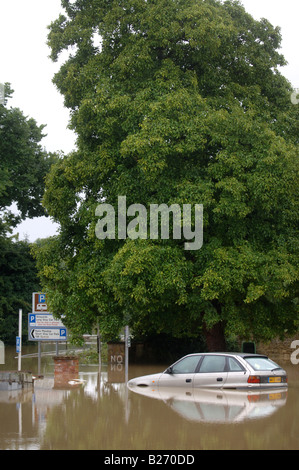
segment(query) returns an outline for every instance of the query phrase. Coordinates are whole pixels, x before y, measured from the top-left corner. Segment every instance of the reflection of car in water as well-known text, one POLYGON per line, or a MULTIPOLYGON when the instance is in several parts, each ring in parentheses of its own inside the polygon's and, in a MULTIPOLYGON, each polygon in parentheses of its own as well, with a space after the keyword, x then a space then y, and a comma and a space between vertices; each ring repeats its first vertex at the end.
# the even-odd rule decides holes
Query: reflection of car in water
POLYGON ((287 388, 276 390, 271 392, 263 390, 263 391, 204 389, 193 389, 189 391, 181 387, 140 387, 128 384, 130 390, 141 395, 161 400, 164 402, 185 419, 196 422, 217 423, 239 423, 247 420, 264 418, 270 416, 280 408, 286 404, 287 396, 287 388))
POLYGON ((262 355, 246 353, 199 353, 188 355, 179 360, 163 372, 156 374, 148 375, 132 379, 127 383, 130 387, 134 386, 139 387, 155 386, 164 387, 183 387, 191 391, 198 388, 233 389, 253 389, 257 390, 266 389, 270 390, 278 388, 283 388, 287 387, 287 374, 279 365, 275 363, 266 356, 262 355))

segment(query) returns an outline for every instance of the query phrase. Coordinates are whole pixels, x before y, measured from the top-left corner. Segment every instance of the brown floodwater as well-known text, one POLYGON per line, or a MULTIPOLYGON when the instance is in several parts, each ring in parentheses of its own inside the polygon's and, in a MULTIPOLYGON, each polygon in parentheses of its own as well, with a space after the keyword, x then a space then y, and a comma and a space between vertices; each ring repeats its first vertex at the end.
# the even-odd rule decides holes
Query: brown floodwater
MULTIPOLYGON (((36 380, 33 390, 12 392, 0 391, 0 450, 160 450, 189 450, 299 450, 299 366, 287 361, 281 364, 288 371, 289 385, 286 393, 277 391, 263 394, 232 391, 200 391, 193 393, 183 390, 171 392, 146 388, 135 394, 126 387, 124 365, 102 365, 101 370, 98 365, 80 365, 78 381, 68 381, 57 386, 54 379, 54 365, 52 357, 42 358, 41 369, 44 378, 36 380)), ((166 366, 148 365, 129 365, 128 378, 164 370, 166 366)), ((7 348, 5 365, 0 365, 0 371, 18 369, 15 350, 7 348)), ((23 358, 22 369, 37 373, 37 358, 23 358)))

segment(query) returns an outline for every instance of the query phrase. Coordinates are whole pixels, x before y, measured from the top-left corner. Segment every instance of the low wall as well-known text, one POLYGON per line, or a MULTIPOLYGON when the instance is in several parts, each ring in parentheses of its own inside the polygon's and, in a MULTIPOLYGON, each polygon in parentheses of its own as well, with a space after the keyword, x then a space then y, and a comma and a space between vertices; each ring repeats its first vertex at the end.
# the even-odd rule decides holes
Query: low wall
POLYGON ((10 391, 13 390, 18 390, 23 389, 29 387, 33 387, 34 381, 31 372, 13 371, 0 371, 0 390, 10 391))
POLYGON ((78 357, 74 356, 53 356, 54 364, 54 389, 60 389, 58 388, 64 389, 69 388, 69 383, 79 378, 79 361, 78 357))
POLYGON ((256 347, 257 353, 261 354, 265 354, 271 358, 278 358, 282 360, 288 361, 295 350, 299 348, 298 343, 299 345, 299 334, 291 337, 286 338, 283 340, 278 339, 280 338, 275 339, 268 343, 257 343, 256 347), (293 341, 298 341, 297 346, 291 345, 295 342, 293 341))

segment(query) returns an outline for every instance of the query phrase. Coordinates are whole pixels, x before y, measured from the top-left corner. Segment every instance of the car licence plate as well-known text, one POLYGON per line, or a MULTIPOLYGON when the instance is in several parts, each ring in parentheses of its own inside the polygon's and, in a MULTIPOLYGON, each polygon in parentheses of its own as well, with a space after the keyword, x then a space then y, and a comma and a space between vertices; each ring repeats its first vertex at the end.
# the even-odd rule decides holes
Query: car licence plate
POLYGON ((268 379, 268 383, 281 383, 281 377, 269 377, 268 379))
POLYGON ((269 400, 277 400, 282 398, 282 394, 280 393, 277 393, 273 394, 269 394, 268 396, 269 400))

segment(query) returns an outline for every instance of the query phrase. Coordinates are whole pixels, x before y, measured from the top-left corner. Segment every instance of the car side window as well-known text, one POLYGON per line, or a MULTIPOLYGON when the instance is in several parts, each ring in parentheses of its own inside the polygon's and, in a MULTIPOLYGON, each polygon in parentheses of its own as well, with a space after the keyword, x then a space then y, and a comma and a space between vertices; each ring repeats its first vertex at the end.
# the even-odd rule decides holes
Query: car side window
POLYGON ((188 356, 184 358, 180 361, 172 366, 172 373, 177 374, 194 373, 198 364, 199 360, 201 356, 195 356, 188 356))
POLYGON ((240 371, 244 371, 244 369, 236 359, 232 357, 228 357, 228 361, 229 371, 236 372, 240 371))
POLYGON ((204 356, 203 360, 201 364, 199 372, 201 373, 218 372, 224 372, 226 367, 226 357, 224 356, 215 355, 212 355, 208 356, 204 356))

